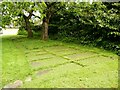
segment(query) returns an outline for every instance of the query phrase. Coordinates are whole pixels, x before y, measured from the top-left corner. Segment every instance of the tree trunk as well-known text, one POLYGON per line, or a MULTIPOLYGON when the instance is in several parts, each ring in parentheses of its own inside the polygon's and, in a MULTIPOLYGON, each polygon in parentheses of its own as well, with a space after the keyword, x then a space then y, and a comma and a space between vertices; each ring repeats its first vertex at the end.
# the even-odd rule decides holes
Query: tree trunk
POLYGON ((43 22, 42 27, 43 25, 42 38, 43 40, 47 40, 48 38, 48 31, 49 21, 51 17, 51 16, 53 13, 52 7, 53 9, 52 5, 57 4, 55 3, 48 3, 46 2, 47 7, 45 11, 46 17, 43 18, 43 22))
POLYGON ((26 27, 28 34, 29 35, 26 37, 31 38, 33 37, 33 32, 32 32, 29 20, 29 18, 28 18, 25 16, 24 16, 26 27))
POLYGON ((31 29, 29 19, 26 19, 27 23, 26 21, 26 27, 28 34, 27 38, 28 37, 29 38, 33 37, 33 33, 31 29))
POLYGON ((49 20, 46 18, 44 18, 43 21, 43 27, 42 38, 43 40, 47 40, 48 38, 48 28, 49 20))
POLYGON ((43 22, 42 26, 43 24, 43 29, 42 38, 43 40, 47 40, 48 38, 48 30, 49 26, 48 28, 49 24, 49 21, 52 13, 53 12, 49 11, 46 13, 46 17, 43 18, 43 22))
POLYGON ((28 36, 26 37, 31 38, 33 37, 33 33, 32 30, 28 29, 30 30, 26 30, 28 31, 28 36))

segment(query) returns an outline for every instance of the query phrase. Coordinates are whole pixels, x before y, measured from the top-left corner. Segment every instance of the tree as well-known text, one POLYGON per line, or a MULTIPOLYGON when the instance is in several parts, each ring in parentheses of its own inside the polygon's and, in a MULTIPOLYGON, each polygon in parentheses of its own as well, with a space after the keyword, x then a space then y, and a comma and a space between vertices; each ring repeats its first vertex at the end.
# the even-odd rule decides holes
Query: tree
POLYGON ((26 29, 28 33, 28 37, 33 37, 33 33, 31 28, 31 24, 30 20, 32 16, 36 16, 32 13, 37 10, 38 10, 38 6, 34 3, 36 2, 3 2, 2 5, 3 10, 2 11, 3 17, 2 21, 3 25, 5 25, 10 24, 13 19, 20 22, 24 22, 21 20, 24 20, 26 29), (21 19, 22 18, 24 19, 21 19))
MULTIPOLYGON (((16 20, 17 21, 22 24, 21 22, 24 22, 21 20, 24 20, 25 24, 25 30, 26 29, 28 33, 28 37, 32 37, 33 35, 32 29, 31 28, 31 24, 30 20, 32 16, 36 16, 32 13, 38 10, 40 13, 42 15, 37 17, 40 18, 43 20, 42 28, 43 26, 42 34, 42 38, 43 40, 47 40, 48 38, 48 32, 49 22, 52 15, 54 15, 54 13, 55 13, 60 9, 61 9, 62 4, 59 2, 60 3, 54 2, 35 2, 37 3, 33 2, 3 2, 2 4, 2 8, 4 8, 3 13, 3 18, 6 18, 2 20, 4 23, 5 26, 8 19, 9 17, 9 23, 7 24, 10 24, 13 19, 15 20, 15 18, 19 20, 16 20), (8 13, 5 13, 6 12, 8 13)), ((23 26, 24 26, 24 25, 21 25, 23 26)))
POLYGON ((12 8, 13 4, 9 2, 7 5, 5 2, 3 2, 0 4, 1 10, 1 16, 2 14, 1 19, 1 23, 2 21, 1 26, 4 27, 6 26, 4 25, 9 25, 10 24, 12 19, 11 15, 10 10, 12 10, 12 8))
MULTIPOLYGON (((30 20, 32 16, 36 16, 32 13, 38 10, 41 14, 42 15, 37 17, 43 19, 43 25, 42 23, 43 28, 43 32, 42 37, 43 40, 47 40, 48 38, 48 26, 51 15, 57 10, 55 10, 56 8, 55 6, 58 4, 54 2, 35 2, 37 3, 33 2, 3 2, 2 4, 2 8, 4 8, 3 13, 3 18, 6 18, 1 21, 4 22, 4 25, 10 24, 13 19, 16 18, 19 20, 15 20, 19 22, 19 23, 24 22, 21 20, 24 20, 25 24, 25 29, 26 29, 28 33, 28 37, 33 37, 33 33, 31 28, 31 24, 30 20), (6 21, 9 19, 9 22, 6 21), (22 18, 24 19, 21 19, 22 18)), ((22 26, 24 26, 23 24, 22 26)))
POLYGON ((43 22, 42 26, 43 26, 42 34, 42 38, 43 40, 47 40, 48 38, 48 29, 51 16, 53 15, 54 18, 54 14, 62 8, 63 8, 64 4, 63 6, 63 3, 59 2, 42 2, 45 4, 45 8, 43 9, 43 13, 44 17, 43 18, 43 22))
MULTIPOLYGON (((34 9, 33 11, 33 9, 35 5, 35 3, 30 3, 26 2, 28 3, 24 3, 21 4, 19 1, 18 6, 21 5, 22 6, 22 5, 23 4, 23 8, 25 10, 24 13, 26 11, 28 15, 26 15, 21 12, 17 15, 20 16, 22 16, 24 18, 26 27, 28 33, 28 37, 33 37, 33 33, 31 29, 30 20, 33 14, 34 9), (28 6, 30 9, 31 10, 28 10, 28 6), (25 6, 25 4, 26 4, 26 5, 25 6)), ((16 6, 17 6, 17 5, 16 4, 16 6)))
POLYGON ((43 25, 42 38, 43 40, 47 40, 48 38, 48 29, 49 21, 53 12, 53 7, 55 3, 56 2, 49 3, 51 2, 45 2, 45 4, 46 8, 45 8, 43 13, 45 16, 43 18, 43 22, 42 27, 43 25))

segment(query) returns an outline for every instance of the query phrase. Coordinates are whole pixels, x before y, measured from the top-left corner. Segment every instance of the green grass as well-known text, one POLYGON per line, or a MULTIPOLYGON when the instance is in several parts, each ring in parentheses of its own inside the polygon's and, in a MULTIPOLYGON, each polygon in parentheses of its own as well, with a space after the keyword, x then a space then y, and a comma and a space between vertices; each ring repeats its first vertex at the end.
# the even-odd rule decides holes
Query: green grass
POLYGON ((31 67, 30 69, 29 64, 27 60, 26 59, 24 52, 24 48, 20 47, 22 46, 20 45, 16 42, 14 42, 10 39, 13 37, 8 36, 10 37, 3 37, 2 40, 2 86, 3 86, 9 83, 19 79, 21 80, 25 80, 23 79, 30 74, 31 74, 31 67))
MULTIPOLYGON (((0 38, 0 87, 2 87, 2 39, 0 38)), ((1 37, 1 36, 0 36, 1 37)))
POLYGON ((7 84, 14 81, 19 79, 23 81, 24 82, 22 88, 26 87, 27 88, 79 88, 117 88, 118 86, 118 56, 112 52, 97 48, 93 47, 84 46, 75 44, 65 43, 59 41, 55 41, 51 40, 45 41, 40 40, 37 38, 28 39, 23 36, 3 36, 2 39, 2 87, 7 84), (25 82, 25 78, 29 76, 33 77, 31 82, 25 82))

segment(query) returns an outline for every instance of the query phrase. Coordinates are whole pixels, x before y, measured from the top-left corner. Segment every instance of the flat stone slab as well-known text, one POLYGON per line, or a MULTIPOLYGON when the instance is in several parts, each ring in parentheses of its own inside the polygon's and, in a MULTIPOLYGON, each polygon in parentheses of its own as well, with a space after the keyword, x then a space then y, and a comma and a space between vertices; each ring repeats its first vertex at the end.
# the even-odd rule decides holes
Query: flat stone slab
POLYGON ((56 74, 54 76, 60 75, 59 76, 66 74, 71 73, 74 71, 81 70, 83 67, 79 65, 77 65, 74 63, 66 63, 66 64, 58 66, 58 67, 53 68, 53 71, 52 69, 51 74, 56 74))
POLYGON ((92 65, 102 63, 109 62, 115 60, 117 60, 110 57, 98 56, 95 57, 92 57, 87 59, 81 60, 79 60, 75 61, 75 62, 86 65, 92 65))
POLYGON ((70 48, 63 46, 52 46, 54 47, 49 47, 44 49, 51 52, 61 51, 62 50, 66 50, 70 48))
POLYGON ((36 55, 40 55, 48 53, 45 51, 41 51, 43 52, 38 52, 34 54, 36 55))
POLYGON ((40 67, 41 66, 41 62, 31 62, 31 66, 35 68, 40 67))
POLYGON ((36 52, 43 52, 45 51, 41 48, 42 49, 35 49, 29 51, 36 52))
POLYGON ((26 77, 25 82, 31 82, 32 78, 33 77, 30 76, 26 77))
POLYGON ((48 53, 44 51, 42 52, 32 52, 26 55, 27 57, 36 56, 44 54, 46 54, 48 53))
POLYGON ((45 68, 49 68, 53 67, 64 64, 65 63, 69 62, 70 61, 61 57, 56 57, 58 56, 51 58, 43 60, 37 61, 32 62, 31 65, 33 68, 43 68, 41 69, 45 68))
POLYGON ((64 56, 66 58, 72 60, 77 60, 86 58, 97 55, 97 54, 90 52, 89 53, 87 52, 85 53, 79 53, 70 55, 64 56))
POLYGON ((25 51, 25 54, 30 54, 36 52, 34 53, 41 52, 46 52, 42 49, 37 49, 33 50, 29 50, 25 51))
POLYGON ((71 48, 63 50, 56 52, 52 52, 55 54, 60 56, 73 54, 80 53, 80 50, 70 49, 71 48))
POLYGON ((17 88, 23 85, 23 82, 21 80, 17 80, 13 83, 11 83, 4 86, 4 88, 17 88))
POLYGON ((42 60, 45 59, 55 57, 55 55, 51 54, 41 54, 43 55, 38 55, 29 57, 29 60, 32 61, 42 60))
POLYGON ((36 72, 36 76, 40 76, 46 74, 52 70, 43 70, 41 71, 42 70, 36 72))

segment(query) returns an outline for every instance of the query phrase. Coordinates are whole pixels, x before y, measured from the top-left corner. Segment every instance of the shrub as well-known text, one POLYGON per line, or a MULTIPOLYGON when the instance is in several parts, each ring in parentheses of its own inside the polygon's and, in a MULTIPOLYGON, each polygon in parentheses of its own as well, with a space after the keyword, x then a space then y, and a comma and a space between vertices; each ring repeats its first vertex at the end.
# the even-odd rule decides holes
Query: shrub
POLYGON ((27 35, 27 31, 25 30, 19 30, 18 33, 18 35, 27 35))

